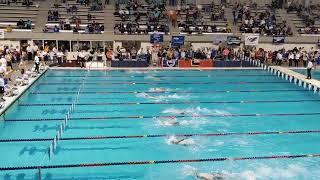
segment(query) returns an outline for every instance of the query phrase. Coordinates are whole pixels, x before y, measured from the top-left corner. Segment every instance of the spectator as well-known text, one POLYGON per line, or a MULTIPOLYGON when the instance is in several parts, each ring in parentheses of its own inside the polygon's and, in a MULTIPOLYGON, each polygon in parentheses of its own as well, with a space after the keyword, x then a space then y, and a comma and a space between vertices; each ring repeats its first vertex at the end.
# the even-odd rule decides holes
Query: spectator
POLYGON ((10 24, 6 27, 6 32, 9 33, 13 32, 12 31, 12 28, 10 24))
POLYGON ((32 23, 30 19, 25 23, 25 28, 28 29, 32 29, 32 23))
POLYGON ((59 29, 58 26, 54 26, 53 32, 55 33, 59 33, 59 29))
POLYGON ((0 75, 0 97, 2 102, 3 102, 6 100, 3 98, 5 90, 4 92, 5 83, 4 80, 3 75, 0 75))
POLYGON ((43 29, 44 34, 45 33, 48 33, 49 31, 48 27, 46 25, 43 29))
POLYGON ((25 26, 25 22, 21 19, 17 22, 17 26, 19 29, 23 29, 25 26))

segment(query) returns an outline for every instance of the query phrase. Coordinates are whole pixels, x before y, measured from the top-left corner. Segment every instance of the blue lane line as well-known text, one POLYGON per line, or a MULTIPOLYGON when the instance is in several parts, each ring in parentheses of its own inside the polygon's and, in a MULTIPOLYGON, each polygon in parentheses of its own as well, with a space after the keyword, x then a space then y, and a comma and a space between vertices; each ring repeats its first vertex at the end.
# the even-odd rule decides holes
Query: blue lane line
MULTIPOLYGON (((198 115, 188 115, 168 116, 120 116, 116 116, 96 117, 74 117, 69 119, 72 120, 112 120, 131 119, 142 119, 167 118, 182 118, 189 117, 193 118, 212 117, 255 117, 260 116, 258 117, 279 116, 313 116, 317 115, 316 116, 320 115, 320 112, 313 112, 309 113, 287 113, 267 114, 218 114, 198 115)), ((43 118, 35 119, 28 118, 24 119, 5 119, 6 122, 24 122, 43 121, 57 121, 64 120, 64 118, 43 118)))
MULTIPOLYGON (((194 101, 182 102, 113 102, 93 103, 79 103, 76 105, 85 106, 95 106, 114 105, 147 105, 166 104, 248 104, 267 103, 288 103, 307 102, 320 102, 320 100, 263 100, 259 101, 216 101, 198 102, 194 101)), ((37 104, 20 104, 17 106, 65 106, 69 106, 73 104, 69 103, 47 103, 49 104, 44 103, 41 103, 37 104)))

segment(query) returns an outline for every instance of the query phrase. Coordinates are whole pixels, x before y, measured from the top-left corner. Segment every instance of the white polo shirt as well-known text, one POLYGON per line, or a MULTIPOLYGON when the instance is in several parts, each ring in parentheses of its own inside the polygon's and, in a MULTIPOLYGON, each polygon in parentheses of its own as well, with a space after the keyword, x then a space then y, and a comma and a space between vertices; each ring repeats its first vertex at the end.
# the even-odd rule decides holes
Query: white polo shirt
POLYGON ((313 67, 313 63, 310 61, 309 60, 307 67, 307 69, 312 69, 313 67))
POLYGON ((6 68, 4 66, 0 66, 0 74, 4 74, 6 72, 6 68))
POLYGON ((33 52, 33 48, 30 46, 28 46, 26 50, 27 50, 28 54, 30 52, 33 52))
POLYGON ((1 76, 0 81, 0 87, 4 87, 5 86, 4 81, 4 80, 1 76))
POLYGON ((35 56, 34 60, 36 64, 37 62, 37 65, 40 61, 38 56, 35 56))

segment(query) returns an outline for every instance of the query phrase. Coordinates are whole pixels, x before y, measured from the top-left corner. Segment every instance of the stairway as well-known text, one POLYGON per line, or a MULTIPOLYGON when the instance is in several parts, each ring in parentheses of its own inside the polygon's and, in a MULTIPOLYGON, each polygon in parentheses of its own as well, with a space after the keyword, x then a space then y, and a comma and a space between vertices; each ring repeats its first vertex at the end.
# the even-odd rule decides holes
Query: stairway
MULTIPOLYGON (((238 25, 234 25, 233 22, 234 20, 233 19, 232 8, 225 8, 225 14, 228 24, 231 28, 231 32, 235 34, 239 33, 239 29, 238 25)), ((239 25, 239 20, 238 23, 239 25)))
POLYGON ((115 9, 113 4, 108 4, 110 5, 106 5, 104 9, 104 22, 105 30, 105 34, 113 34, 114 32, 115 19, 114 16, 114 9, 115 9))
POLYGON ((284 9, 280 9, 276 10, 276 13, 281 16, 282 20, 285 20, 290 27, 291 27, 293 34, 293 36, 299 36, 298 30, 295 26, 295 25, 292 20, 292 16, 294 16, 295 19, 299 19, 299 17, 295 14, 288 14, 286 10, 284 9))
POLYGON ((39 4, 39 9, 38 14, 36 20, 35 27, 33 31, 34 32, 42 32, 42 30, 47 22, 48 12, 48 11, 53 3, 53 1, 51 0, 47 0, 43 1, 38 1, 35 3, 39 4))

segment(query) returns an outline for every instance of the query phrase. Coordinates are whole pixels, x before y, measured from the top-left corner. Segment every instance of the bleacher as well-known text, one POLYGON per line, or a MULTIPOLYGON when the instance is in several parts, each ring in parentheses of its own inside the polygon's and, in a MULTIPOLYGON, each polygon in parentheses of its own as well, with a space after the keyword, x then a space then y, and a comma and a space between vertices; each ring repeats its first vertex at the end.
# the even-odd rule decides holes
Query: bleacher
POLYGON ((39 8, 35 5, 31 5, 28 7, 19 3, 17 4, 9 4, 11 5, 0 4, 0 29, 4 29, 8 26, 10 25, 14 32, 15 31, 30 31, 34 28, 36 21, 36 19, 38 14, 38 10, 39 8), (31 20, 32 24, 31 29, 24 28, 20 28, 16 25, 21 19, 25 22, 29 20, 31 20))
POLYGON ((130 6, 126 4, 116 5, 114 15, 115 26, 114 27, 114 34, 150 34, 154 33, 167 34, 169 33, 169 29, 166 24, 168 20, 167 17, 165 6, 160 4, 156 5, 152 4, 137 4, 130 6))
POLYGON ((238 27, 240 32, 243 33, 254 33, 259 34, 265 36, 278 36, 276 35, 288 36, 292 35, 292 30, 288 23, 287 24, 287 20, 283 18, 279 13, 268 4, 264 5, 266 6, 247 7, 248 11, 243 13, 243 22, 239 18, 238 21, 238 27), (253 19, 253 23, 251 25, 250 23, 250 19, 253 19))
POLYGON ((78 3, 74 0, 70 0, 65 4, 54 5, 49 9, 48 14, 49 16, 49 12, 58 11, 58 15, 57 19, 48 19, 46 26, 48 30, 48 32, 52 32, 54 27, 56 26, 60 28, 60 32, 74 32, 73 28, 77 26, 75 21, 79 21, 79 26, 77 30, 77 32, 81 33, 85 33, 88 26, 90 26, 95 23, 101 26, 104 25, 104 13, 103 9, 96 10, 92 10, 90 6, 80 5, 82 4, 78 3), (65 27, 67 26, 61 26, 61 22, 65 22, 67 18, 70 22, 70 25, 71 29, 67 28, 65 27), (77 10, 75 11, 70 10, 71 7, 76 7, 77 10))
POLYGON ((320 8, 319 6, 315 6, 309 10, 304 9, 300 10, 295 8, 296 7, 291 7, 286 11, 288 11, 288 15, 290 19, 293 23, 296 29, 298 30, 299 34, 305 34, 303 35, 310 34, 320 34, 320 14, 319 12, 320 8))
POLYGON ((228 31, 228 23, 225 14, 225 10, 222 6, 209 4, 201 4, 197 6, 193 5, 182 6, 178 11, 179 11, 179 18, 178 18, 180 34, 186 34, 193 35, 202 34, 223 33, 227 33, 228 31))

